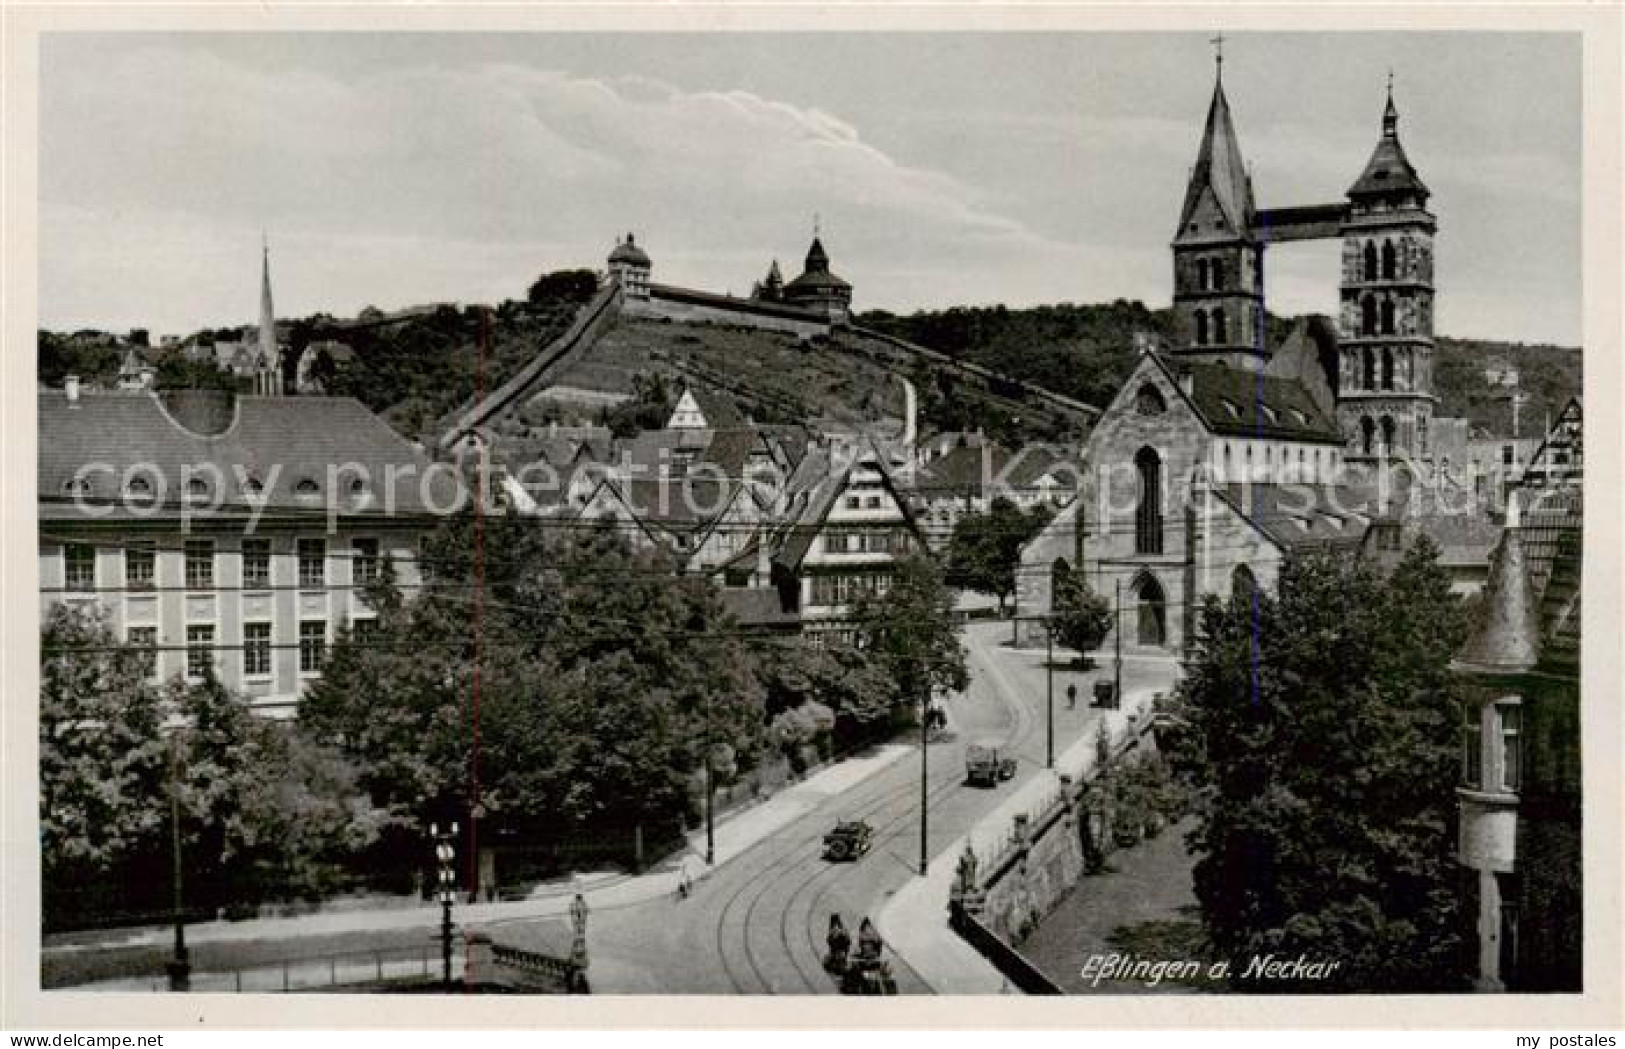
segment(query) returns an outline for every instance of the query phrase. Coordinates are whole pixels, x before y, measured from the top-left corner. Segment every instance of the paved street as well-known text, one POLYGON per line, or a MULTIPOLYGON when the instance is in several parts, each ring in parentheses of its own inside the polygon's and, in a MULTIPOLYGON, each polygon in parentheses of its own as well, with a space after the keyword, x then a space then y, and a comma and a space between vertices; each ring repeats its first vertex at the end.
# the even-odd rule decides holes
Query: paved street
MULTIPOLYGON (((821 966, 828 915, 838 911, 851 931, 915 878, 919 855, 919 751, 900 742, 828 768, 717 826, 717 866, 700 879, 691 898, 678 900, 675 861, 643 876, 594 875, 578 882, 593 906, 589 934, 592 986, 597 993, 832 993, 836 986, 821 966), (822 834, 843 818, 865 818, 875 829, 874 847, 856 863, 832 864, 820 858, 822 834)), ((930 851, 935 875, 949 870, 954 858, 943 853, 1044 767, 1046 751, 1044 650, 1008 648, 1009 623, 984 621, 966 628, 972 679, 967 693, 949 699, 950 737, 929 749, 930 851), (999 741, 1019 762, 1015 780, 991 791, 964 786, 964 748, 974 741, 999 741)), ((292 918, 206 923, 189 928, 202 980, 210 970, 229 982, 237 966, 268 966, 266 979, 280 980, 283 960, 297 963, 341 946, 347 950, 394 948, 429 937, 438 921, 438 908, 419 906, 401 909, 322 913, 292 918)), ((116 990, 151 989, 167 954, 168 928, 49 937, 44 963, 58 982, 116 990)), ((499 943, 555 951, 572 887, 558 884, 523 900, 458 907, 459 928, 488 930, 499 943)), ((1092 734, 1100 714, 1086 706, 1096 677, 1110 673, 1110 664, 1087 672, 1056 670, 1055 753, 1092 734), (1078 706, 1067 710, 1064 687, 1078 684, 1078 706)), ((1174 668, 1168 657, 1128 656, 1125 660, 1124 691, 1166 687, 1174 668)), ((930 992, 905 957, 892 956, 901 993, 930 992)))
MULTIPOLYGON (((820 967, 829 915, 838 911, 850 931, 916 875, 919 853, 920 764, 913 753, 843 793, 812 807, 703 880, 688 900, 667 896, 595 914, 590 935, 594 990, 600 993, 699 993, 790 994, 834 993, 836 984, 820 967), (820 837, 837 819, 862 817, 876 828, 874 849, 856 863, 833 864, 820 859, 820 837)), ((1008 623, 971 624, 966 633, 972 668, 971 688, 949 702, 953 738, 930 747, 927 786, 930 802, 929 850, 936 865, 952 861, 938 855, 994 808, 1026 779, 1044 769, 1046 750, 1044 652, 1007 649, 1008 623), (1016 781, 988 791, 963 785, 965 745, 982 739, 1005 743, 1019 762, 1016 781)), ((1085 673, 1056 673, 1055 751, 1092 732, 1099 713, 1086 707, 1093 680, 1110 666, 1085 673), (1078 683, 1078 708, 1067 711, 1064 690, 1069 680, 1078 683)), ((1160 687, 1172 678, 1172 660, 1154 657, 1125 660, 1124 689, 1160 687)), ((527 919, 492 925, 494 938, 522 946, 533 936, 527 919)), ((904 958, 892 958, 901 993, 930 993, 904 958)))

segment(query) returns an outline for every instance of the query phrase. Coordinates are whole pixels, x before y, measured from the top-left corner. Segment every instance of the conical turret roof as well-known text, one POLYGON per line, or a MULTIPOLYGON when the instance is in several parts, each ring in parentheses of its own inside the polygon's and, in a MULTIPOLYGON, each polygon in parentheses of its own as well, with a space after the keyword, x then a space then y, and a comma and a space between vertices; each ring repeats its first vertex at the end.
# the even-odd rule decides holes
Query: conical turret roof
POLYGON ((1429 191, 1409 161, 1399 140, 1397 130, 1398 114, 1390 88, 1384 112, 1382 134, 1364 171, 1347 192, 1349 197, 1368 197, 1399 193, 1414 195, 1425 201, 1429 191))
POLYGON ((1515 673, 1533 668, 1540 656, 1541 638, 1538 610, 1523 543, 1515 491, 1509 499, 1506 526, 1492 561, 1491 573, 1484 593, 1480 618, 1454 661, 1459 669, 1481 673, 1515 673))
POLYGON ((1216 78, 1204 133, 1182 206, 1179 231, 1186 230, 1206 190, 1210 190, 1225 217, 1235 231, 1245 231, 1252 225, 1255 209, 1253 195, 1220 76, 1216 78))

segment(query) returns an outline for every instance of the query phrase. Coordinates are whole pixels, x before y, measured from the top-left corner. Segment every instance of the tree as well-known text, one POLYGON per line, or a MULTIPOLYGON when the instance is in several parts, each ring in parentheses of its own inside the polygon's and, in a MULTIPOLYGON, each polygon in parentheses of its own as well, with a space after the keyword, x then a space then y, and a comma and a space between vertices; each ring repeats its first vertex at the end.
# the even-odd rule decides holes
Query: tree
POLYGON ((1001 614, 1007 599, 1016 590, 1016 573, 1020 563, 1022 548, 1048 523, 1051 512, 1041 506, 1027 513, 1001 495, 993 500, 987 512, 963 516, 956 524, 947 552, 947 578, 953 585, 996 596, 1001 614))
POLYGON ((106 872, 160 827, 166 811, 154 801, 161 797, 166 775, 166 753, 160 734, 162 707, 158 688, 149 680, 147 656, 137 650, 118 647, 104 615, 98 610, 57 603, 48 610, 42 632, 40 711, 40 828, 44 878, 48 884, 72 879, 70 872, 106 872))
POLYGON ((935 561, 918 554, 899 560, 894 567, 891 584, 882 596, 865 596, 853 610, 865 645, 894 683, 902 703, 923 706, 936 693, 963 690, 968 683, 968 667, 953 610, 953 595, 935 561))
POLYGON ((618 438, 628 438, 640 432, 664 427, 675 407, 675 401, 663 375, 657 372, 648 376, 638 375, 633 376, 633 398, 604 411, 602 422, 618 438))
POLYGON ((433 818, 463 818, 476 803, 504 826, 662 826, 690 815, 689 784, 709 753, 757 754, 764 727, 759 683, 742 642, 722 629, 724 614, 714 588, 703 578, 682 575, 662 553, 634 551, 612 528, 556 531, 525 517, 492 517, 481 523, 483 554, 476 573, 472 519, 449 519, 424 545, 428 589, 406 602, 379 598, 376 638, 365 647, 340 641, 321 682, 312 687, 299 715, 310 730, 335 741, 355 763, 373 799, 413 832, 433 818))
MULTIPOLYGON (((1290 562, 1281 575, 1278 597, 1259 592, 1256 604, 1207 600, 1181 701, 1200 746, 1194 759, 1205 783, 1200 820, 1189 841, 1196 855, 1195 885, 1209 939, 1233 962, 1232 977, 1242 983, 1246 960, 1269 953, 1339 961, 1336 971, 1312 990, 1412 991, 1460 989, 1463 985, 1462 926, 1454 856, 1454 792, 1457 770, 1458 690, 1448 664, 1465 631, 1460 609, 1430 544, 1423 541, 1383 580, 1359 563, 1322 555, 1290 562)), ((1256 981, 1250 989, 1306 991, 1308 987, 1256 981)))
POLYGON ((1102 644, 1112 625, 1113 614, 1111 603, 1091 590, 1083 573, 1076 571, 1067 571, 1056 576, 1052 596, 1052 613, 1049 625, 1053 639, 1061 645, 1085 654, 1096 649, 1102 644))
POLYGON ((579 304, 590 300, 598 289, 597 276, 589 269, 569 269, 549 272, 538 278, 529 288, 528 301, 533 304, 551 304, 560 303, 579 304))

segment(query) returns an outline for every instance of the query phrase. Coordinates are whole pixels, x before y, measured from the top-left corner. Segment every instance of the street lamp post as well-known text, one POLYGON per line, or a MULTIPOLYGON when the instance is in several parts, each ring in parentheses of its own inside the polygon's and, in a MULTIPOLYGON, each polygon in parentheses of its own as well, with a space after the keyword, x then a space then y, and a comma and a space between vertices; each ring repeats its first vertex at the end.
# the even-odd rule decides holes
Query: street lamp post
POLYGON ((438 863, 438 894, 442 909, 441 931, 443 966, 443 982, 446 989, 450 989, 453 981, 452 964, 452 909, 455 898, 455 839, 458 832, 458 824, 454 820, 445 834, 441 834, 438 824, 431 824, 430 833, 435 840, 435 852, 438 863))
POLYGON ((1054 747, 1054 680, 1053 625, 1047 618, 1045 623, 1046 645, 1046 768, 1053 769, 1055 764, 1054 747))
POLYGON ((170 805, 171 813, 173 889, 174 955, 166 966, 170 991, 185 992, 190 990, 190 973, 189 954, 185 941, 183 887, 183 867, 180 822, 180 787, 178 761, 179 729, 171 735, 170 761, 171 775, 170 805))

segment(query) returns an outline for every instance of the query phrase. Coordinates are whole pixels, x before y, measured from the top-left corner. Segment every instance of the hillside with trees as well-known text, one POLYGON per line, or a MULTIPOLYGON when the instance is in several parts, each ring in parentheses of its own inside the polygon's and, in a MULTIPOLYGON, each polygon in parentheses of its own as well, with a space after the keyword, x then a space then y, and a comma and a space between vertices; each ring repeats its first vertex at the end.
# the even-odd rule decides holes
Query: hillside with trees
MULTIPOLYGON (((561 378, 566 384, 632 398, 639 394, 632 377, 662 375, 669 391, 691 381, 724 390, 757 421, 867 424, 898 416, 902 407, 894 376, 907 376, 919 390, 922 427, 928 430, 982 429, 1004 443, 1077 437, 1084 424, 1034 400, 1026 388, 1040 387, 1097 407, 1106 405, 1134 364, 1139 333, 1166 341, 1173 333, 1172 311, 1121 299, 1108 304, 962 307, 900 315, 875 310, 857 317, 860 327, 941 353, 948 361, 925 359, 859 331, 813 340, 737 327, 625 321, 561 378), (955 367, 961 362, 993 371, 1009 381, 990 385, 955 367)), ((292 345, 333 338, 354 349, 354 359, 335 364, 323 378, 330 393, 355 396, 411 439, 424 439, 482 388, 493 389, 564 331, 597 286, 589 270, 563 270, 540 275, 524 300, 507 300, 494 308, 451 305, 389 317, 340 321, 323 314, 290 322, 292 345)), ((1492 386, 1485 367, 1502 361, 1519 372, 1525 395, 1520 434, 1533 437, 1581 386, 1580 349, 1440 337, 1435 366, 1440 415, 1467 417, 1476 429, 1510 433, 1511 405, 1506 390, 1492 386)), ((94 331, 63 334, 41 331, 38 340, 39 379, 56 386, 67 373, 106 387, 115 382, 124 342, 94 331)), ((178 346, 143 350, 158 369, 159 388, 238 386, 237 381, 207 364, 187 361, 178 346)), ((601 404, 578 406, 539 402, 522 410, 522 424, 615 424, 614 409, 601 404)), ((1268 316, 1270 344, 1284 342, 1296 319, 1268 316)), ((240 334, 224 330, 191 336, 180 345, 240 334)))

